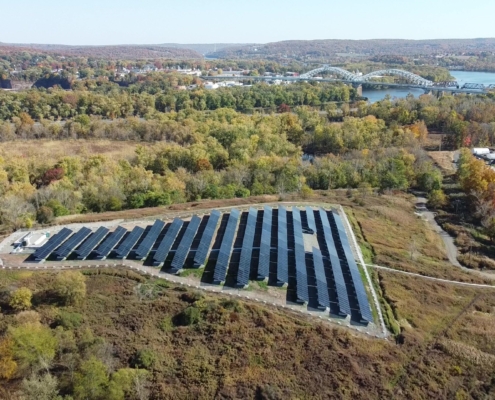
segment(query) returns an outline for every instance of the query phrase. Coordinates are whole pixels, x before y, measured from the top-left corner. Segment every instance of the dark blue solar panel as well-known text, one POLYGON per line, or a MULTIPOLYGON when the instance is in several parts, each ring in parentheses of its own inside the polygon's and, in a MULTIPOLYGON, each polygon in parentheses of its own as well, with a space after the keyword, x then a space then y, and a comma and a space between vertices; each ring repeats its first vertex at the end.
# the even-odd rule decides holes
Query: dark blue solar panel
POLYGON ((35 260, 39 262, 43 261, 59 246, 72 234, 72 230, 67 228, 63 228, 56 234, 51 237, 43 246, 36 250, 33 256, 35 260))
POLYGON ((315 276, 317 288, 317 294, 318 304, 320 308, 325 308, 325 309, 330 307, 330 301, 327 282, 322 255, 320 250, 314 247, 312 248, 313 255, 313 260, 314 264, 315 276))
POLYGON ((124 227, 118 226, 115 231, 110 234, 94 251, 97 259, 105 259, 109 254, 112 250, 120 241, 123 238, 127 231, 124 227))
POLYGON ((168 229, 153 257, 153 266, 159 266, 165 262, 169 252, 172 247, 183 224, 182 220, 176 217, 168 229))
POLYGON ((182 239, 178 247, 171 264, 172 268, 177 271, 183 268, 183 266, 189 252, 190 248, 201 222, 201 218, 195 215, 194 215, 189 223, 182 239))
POLYGON ((263 280, 268 279, 269 274, 271 243, 272 217, 272 208, 268 206, 264 206, 264 211, 262 229, 262 233, 260 247, 260 252, 258 268, 258 279, 263 280))
POLYGON ((314 212, 312 207, 307 206, 305 209, 306 211, 307 221, 309 229, 313 232, 311 233, 316 233, 317 231, 316 224, 314 216, 314 212))
POLYGON ((194 258, 194 262, 199 268, 205 264, 213 238, 213 236, 216 230, 221 214, 218 210, 214 210, 210 215, 197 250, 194 258))
POLYGON ((249 284, 250 268, 252 256, 254 239, 256 227, 257 217, 258 212, 255 208, 250 208, 243 240, 238 272, 237 275, 237 287, 244 287, 249 284))
POLYGON ((294 233, 295 249, 294 247, 296 268, 296 287, 297 297, 299 302, 307 303, 309 301, 308 284, 307 271, 305 257, 305 251, 303 234, 301 217, 299 209, 293 206, 292 211, 294 233))
POLYGON ((156 220, 144 239, 143 240, 135 251, 135 255, 137 259, 145 259, 149 253, 155 242, 165 226, 164 222, 160 220, 156 220))
POLYGON ((373 319, 367 294, 357 265, 354 258, 341 218, 337 213, 331 212, 332 215, 335 222, 340 240, 350 272, 352 281, 358 302, 359 309, 362 319, 368 322, 373 322, 373 319))
POLYGON ((123 259, 127 257, 130 252, 139 240, 142 235, 143 235, 144 231, 143 227, 136 226, 121 244, 115 250, 115 256, 119 259, 123 259))
POLYGON ((340 262, 332 235, 331 229, 327 214, 323 208, 319 210, 322 222, 326 246, 329 254, 333 274, 339 309, 341 315, 351 315, 351 312, 347 290, 340 262))
POLYGON ((84 227, 73 235, 66 241, 56 250, 52 253, 58 261, 64 260, 74 249, 77 246, 91 234, 91 229, 84 227))
POLYGON ((282 285, 288 284, 289 277, 288 276, 288 258, 287 235, 287 212, 285 207, 281 206, 278 210, 278 233, 277 256, 277 284, 282 285))
POLYGON ((91 253, 94 248, 99 244, 108 233, 109 229, 105 227, 99 227, 88 239, 79 246, 74 252, 79 260, 83 260, 87 258, 91 253))
POLYGON ((230 260, 232 249, 233 244, 235 239, 235 235, 237 227, 240 217, 240 212, 236 209, 232 209, 229 217, 220 248, 214 271, 213 278, 213 283, 220 284, 224 282, 226 277, 228 265, 230 260))

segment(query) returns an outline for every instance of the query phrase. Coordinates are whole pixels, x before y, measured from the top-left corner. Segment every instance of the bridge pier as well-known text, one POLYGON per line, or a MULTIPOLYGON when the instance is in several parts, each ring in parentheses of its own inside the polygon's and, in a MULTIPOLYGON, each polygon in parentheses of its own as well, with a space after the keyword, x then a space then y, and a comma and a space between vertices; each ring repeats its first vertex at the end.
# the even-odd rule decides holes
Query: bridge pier
POLYGON ((363 84, 355 83, 351 85, 353 86, 352 87, 356 89, 357 91, 358 96, 361 97, 363 96, 362 85, 363 84))

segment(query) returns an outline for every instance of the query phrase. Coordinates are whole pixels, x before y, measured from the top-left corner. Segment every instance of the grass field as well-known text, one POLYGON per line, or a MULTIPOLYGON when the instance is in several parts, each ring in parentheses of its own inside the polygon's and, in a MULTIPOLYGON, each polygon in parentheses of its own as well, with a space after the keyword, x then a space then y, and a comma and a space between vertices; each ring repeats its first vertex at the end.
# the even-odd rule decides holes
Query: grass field
POLYGON ((89 140, 65 140, 61 141, 41 140, 36 140, 5 142, 0 142, 0 156, 6 158, 24 158, 35 159, 40 158, 48 161, 62 158, 60 157, 77 155, 84 156, 89 156, 102 154, 111 158, 122 159, 129 159, 134 156, 137 145, 149 146, 151 144, 145 144, 129 141, 89 140))

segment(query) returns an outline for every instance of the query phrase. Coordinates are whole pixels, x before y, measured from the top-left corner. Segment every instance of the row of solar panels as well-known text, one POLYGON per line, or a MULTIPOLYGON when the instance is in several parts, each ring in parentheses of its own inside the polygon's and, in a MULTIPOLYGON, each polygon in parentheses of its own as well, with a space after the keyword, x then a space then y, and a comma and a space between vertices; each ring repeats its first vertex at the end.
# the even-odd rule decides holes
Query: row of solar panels
MULTIPOLYGON (((308 281, 308 268, 303 233, 315 233, 321 237, 323 252, 312 246, 312 255, 315 278, 318 307, 322 309, 337 309, 337 313, 343 316, 351 315, 352 311, 349 297, 355 299, 358 306, 358 312, 363 322, 372 322, 373 320, 366 292, 353 256, 340 218, 337 214, 320 209, 316 211, 308 206, 305 211, 305 224, 302 223, 301 211, 297 208, 292 208, 292 220, 288 219, 286 207, 279 207, 277 219, 277 238, 276 257, 277 285, 285 285, 289 284, 289 253, 294 253, 296 290, 297 302, 305 303, 309 302, 308 281), (329 218, 333 221, 339 221, 339 229, 332 229, 329 218), (333 305, 328 292, 336 293, 333 305), (288 243, 292 238, 288 236, 293 236, 294 245, 290 249, 288 243), (348 269, 352 278, 346 282, 348 269), (317 228, 316 219, 321 228, 317 228)), ((230 215, 223 236, 214 270, 213 283, 220 284, 225 282, 232 252, 236 229, 240 220, 240 213, 233 209, 230 215)), ((236 280, 236 286, 241 287, 248 285, 251 271, 254 238, 258 211, 250 208, 245 229, 236 280)), ((270 271, 272 225, 275 224, 272 207, 264 207, 258 263, 255 274, 259 280, 267 279, 270 271)))
MULTIPOLYGON (((276 281, 278 285, 287 285, 289 281, 289 258, 295 261, 295 291, 298 302, 308 303, 310 295, 308 289, 308 269, 314 268, 315 286, 318 307, 322 309, 332 309, 342 316, 351 315, 350 297, 356 300, 358 311, 363 321, 372 322, 372 317, 366 292, 339 215, 322 209, 316 210, 308 206, 302 213, 298 208, 292 207, 291 219, 285 207, 279 207, 275 218, 275 210, 267 206, 263 210, 262 224, 257 229, 258 210, 250 208, 242 233, 237 232, 241 216, 239 210, 232 209, 224 227, 219 229, 220 241, 213 273, 213 283, 220 284, 225 282, 237 233, 243 235, 239 263, 234 282, 239 287, 247 287, 251 274, 260 280, 268 280, 271 260, 276 259, 276 281), (312 245, 312 264, 307 264, 304 237, 306 233, 316 233, 321 251, 312 245), (258 263, 252 272, 254 240, 261 227, 258 263), (272 241, 272 225, 278 225, 276 242, 272 241)), ((112 257, 123 259, 129 257, 131 252, 134 258, 144 260, 152 253, 152 265, 157 266, 163 265, 175 242, 176 248, 170 267, 170 272, 175 273, 182 269, 195 239, 200 242, 194 252, 194 263, 196 267, 202 266, 206 263, 221 214, 214 210, 207 219, 203 232, 198 232, 202 219, 194 215, 184 231, 184 221, 177 218, 169 225, 158 219, 147 232, 141 227, 136 227, 130 232, 119 226, 112 234, 103 226, 93 233, 87 228, 83 228, 73 235, 70 229, 64 228, 34 253, 35 261, 42 261, 51 255, 57 260, 63 260, 73 252, 79 260, 83 260, 91 255, 97 259, 112 257), (183 235, 177 238, 182 229, 183 235)))
MULTIPOLYGON (((33 254, 33 260, 40 262, 44 261, 50 256, 59 261, 66 259, 73 252, 78 260, 83 260, 91 255, 100 260, 109 257, 120 259, 128 258, 132 250, 134 259, 143 260, 147 258, 161 234, 164 234, 162 239, 153 255, 153 265, 158 266, 162 265, 167 257, 184 223, 181 219, 176 218, 167 228, 163 221, 157 220, 146 233, 142 227, 136 227, 130 232, 120 226, 110 233, 108 228, 101 227, 93 233, 86 226, 74 234, 70 229, 64 228, 51 238, 33 254), (139 246, 135 246, 140 241, 139 246)), ((202 220, 197 216, 193 216, 187 227, 175 252, 171 265, 172 269, 176 271, 181 270, 202 220)), ((198 267, 204 265, 215 229, 221 214, 216 210, 208 217, 208 222, 195 255, 194 261, 198 267)))

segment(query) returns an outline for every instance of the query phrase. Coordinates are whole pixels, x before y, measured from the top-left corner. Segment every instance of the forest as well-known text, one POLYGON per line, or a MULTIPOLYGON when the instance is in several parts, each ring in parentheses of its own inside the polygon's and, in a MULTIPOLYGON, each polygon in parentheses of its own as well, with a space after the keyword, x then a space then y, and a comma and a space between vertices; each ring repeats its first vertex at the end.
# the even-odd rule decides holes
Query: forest
POLYGON ((111 123, 87 118, 77 118, 63 125, 51 123, 45 126, 20 122, 18 129, 9 124, 3 126, 3 130, 12 129, 12 137, 89 140, 94 139, 129 140, 141 142, 134 146, 134 154, 109 157, 104 154, 46 154, 33 143, 30 151, 21 158, 15 150, 15 142, 6 142, 2 152, 2 204, 0 210, 2 224, 11 228, 29 226, 36 220, 45 223, 58 216, 83 212, 94 212, 156 206, 208 198, 212 199, 298 192, 308 197, 312 189, 353 188, 391 190, 419 186, 429 191, 440 189, 441 176, 418 146, 427 129, 420 123, 405 127, 387 127, 385 122, 371 116, 361 118, 347 117, 340 123, 330 122, 317 112, 301 107, 293 113, 267 115, 245 115, 229 109, 220 109, 207 114, 192 110, 157 114, 155 118, 147 120, 128 118, 111 123), (304 147, 317 148, 322 155, 308 158, 303 156, 304 147))
POLYGON ((387 99, 372 104, 358 100, 354 89, 342 84, 301 83, 284 86, 257 84, 250 87, 230 87, 208 92, 199 85, 191 90, 177 90, 176 86, 194 84, 196 78, 174 74, 151 73, 122 85, 102 78, 77 81, 72 92, 58 89, 35 89, 19 92, 0 92, 0 137, 2 144, 0 219, 5 230, 50 222, 53 218, 69 214, 151 207, 201 199, 245 197, 252 195, 298 193, 308 197, 313 189, 358 188, 364 192, 372 190, 402 190, 413 187, 427 191, 440 204, 445 201, 441 188, 441 176, 422 148, 429 131, 443 134, 443 147, 455 149, 465 146, 492 146, 495 139, 495 99, 493 94, 478 96, 421 96, 395 100, 387 99), (134 141, 125 154, 73 154, 36 152, 36 140, 53 141, 134 141), (14 151, 19 140, 33 140, 33 145, 27 156, 14 151))
POLYGON ((305 83, 291 85, 287 87, 258 84, 251 87, 241 87, 221 88, 217 90, 206 90, 200 86, 192 90, 177 90, 177 85, 193 84, 193 78, 172 75, 164 78, 160 75, 155 81, 151 78, 131 84, 126 88, 114 83, 89 81, 74 86, 74 90, 69 92, 55 89, 43 90, 34 89, 17 93, 9 92, 0 92, 0 120, 7 121, 20 117, 20 113, 26 113, 34 120, 48 120, 66 119, 79 116, 100 116, 107 119, 124 118, 132 116, 146 118, 160 112, 177 111, 192 109, 200 111, 228 108, 244 112, 252 112, 256 108, 270 108, 274 111, 283 104, 291 106, 308 105, 317 107, 329 102, 347 102, 357 98, 356 90, 343 84, 328 84, 316 85, 305 83))

